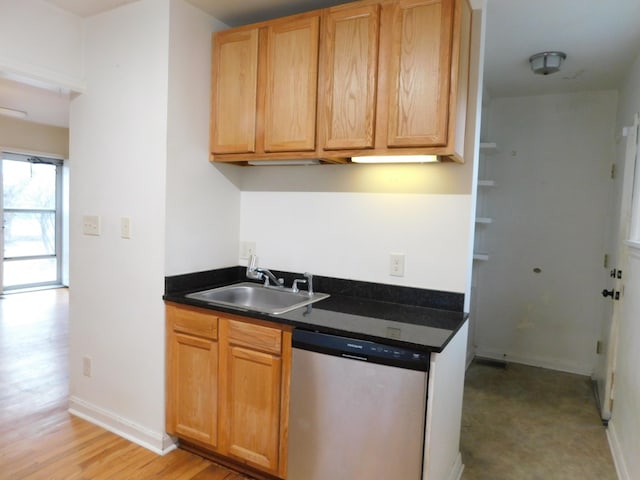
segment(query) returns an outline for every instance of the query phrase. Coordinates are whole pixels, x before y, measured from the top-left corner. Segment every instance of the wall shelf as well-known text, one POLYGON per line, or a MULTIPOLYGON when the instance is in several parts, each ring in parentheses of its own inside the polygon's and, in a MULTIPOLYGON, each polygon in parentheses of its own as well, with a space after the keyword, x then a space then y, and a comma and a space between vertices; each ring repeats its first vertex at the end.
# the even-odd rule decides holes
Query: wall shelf
POLYGON ((487 201, 492 195, 491 189, 496 186, 496 181, 491 179, 494 173, 493 169, 497 167, 494 162, 488 162, 485 164, 484 160, 497 152, 497 143, 493 142, 480 142, 479 168, 478 172, 480 177, 477 181, 477 213, 479 214, 475 219, 475 249, 480 250, 473 253, 473 257, 474 261, 489 261, 489 254, 481 252, 487 248, 486 244, 486 236, 490 233, 488 225, 493 224, 493 218, 482 214, 491 213, 490 204, 488 209, 487 201))

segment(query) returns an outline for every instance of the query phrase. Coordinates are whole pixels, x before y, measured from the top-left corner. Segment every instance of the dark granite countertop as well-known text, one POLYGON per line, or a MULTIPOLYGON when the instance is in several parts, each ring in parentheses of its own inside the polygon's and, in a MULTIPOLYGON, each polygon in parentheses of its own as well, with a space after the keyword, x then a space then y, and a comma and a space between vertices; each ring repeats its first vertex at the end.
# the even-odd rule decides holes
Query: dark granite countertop
MULTIPOLYGON (((192 292, 246 281, 243 266, 169 277, 165 278, 165 300, 269 321, 305 329, 340 335, 428 352, 441 352, 469 316, 462 311, 464 294, 378 284, 325 277, 314 276, 314 291, 328 293, 330 297, 307 307, 302 307, 283 314, 272 315, 227 308, 188 298, 184 295, 192 292)), ((294 278, 301 278, 300 274, 273 271, 276 276, 285 278, 285 284, 289 286, 294 278)))

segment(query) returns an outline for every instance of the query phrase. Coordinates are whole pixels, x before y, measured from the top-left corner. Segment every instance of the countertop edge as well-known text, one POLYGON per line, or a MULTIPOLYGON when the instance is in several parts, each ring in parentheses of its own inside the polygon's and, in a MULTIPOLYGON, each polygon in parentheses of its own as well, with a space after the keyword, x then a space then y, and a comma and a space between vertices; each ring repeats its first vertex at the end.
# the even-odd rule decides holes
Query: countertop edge
MULTIPOLYGON (((311 329, 318 332, 338 335, 395 346, 402 348, 407 348, 422 352, 431 353, 440 353, 444 350, 451 340, 468 320, 469 316, 468 313, 462 313, 462 318, 455 329, 450 330, 450 334, 445 341, 438 346, 413 343, 404 340, 388 338, 365 334, 344 329, 338 329, 316 324, 297 321, 282 317, 278 315, 264 314, 258 312, 239 309, 227 308, 188 298, 185 296, 188 292, 163 295, 163 301, 172 303, 186 305, 224 314, 228 314, 239 315, 254 319, 267 321, 278 324, 291 326, 295 328, 300 328, 311 329)), ((307 307, 301 307, 302 310, 307 307)))

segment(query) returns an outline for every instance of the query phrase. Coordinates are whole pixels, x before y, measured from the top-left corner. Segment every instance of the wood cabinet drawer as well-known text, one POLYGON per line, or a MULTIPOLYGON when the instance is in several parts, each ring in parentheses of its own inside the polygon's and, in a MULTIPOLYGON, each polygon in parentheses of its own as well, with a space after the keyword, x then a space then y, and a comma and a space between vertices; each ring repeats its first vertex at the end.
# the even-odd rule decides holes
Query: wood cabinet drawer
POLYGON ((280 329, 233 320, 228 320, 228 334, 229 342, 238 345, 273 353, 280 354, 282 349, 282 333, 280 329))
POLYGON ((192 307, 176 307, 167 305, 167 317, 171 323, 171 328, 175 331, 187 333, 211 339, 217 339, 218 335, 218 317, 208 312, 192 307))

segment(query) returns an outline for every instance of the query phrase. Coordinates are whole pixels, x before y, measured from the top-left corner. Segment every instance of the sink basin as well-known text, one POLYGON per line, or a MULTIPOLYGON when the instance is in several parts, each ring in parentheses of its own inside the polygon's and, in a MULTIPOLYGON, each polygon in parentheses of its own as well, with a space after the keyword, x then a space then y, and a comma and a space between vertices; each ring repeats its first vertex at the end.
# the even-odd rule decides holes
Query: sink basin
POLYGON ((262 285, 248 282, 226 286, 187 294, 186 297, 206 302, 212 305, 218 305, 248 311, 252 311, 271 314, 282 314, 300 307, 305 306, 329 297, 328 293, 314 293, 310 296, 304 291, 296 293, 287 290, 274 288, 266 288, 262 285))

